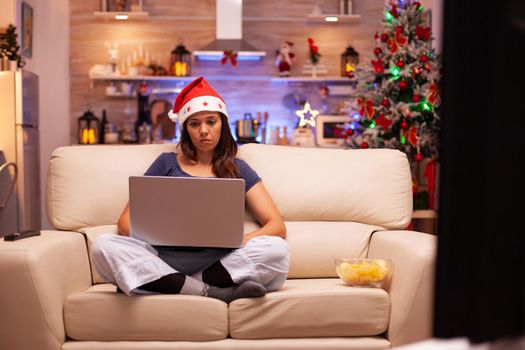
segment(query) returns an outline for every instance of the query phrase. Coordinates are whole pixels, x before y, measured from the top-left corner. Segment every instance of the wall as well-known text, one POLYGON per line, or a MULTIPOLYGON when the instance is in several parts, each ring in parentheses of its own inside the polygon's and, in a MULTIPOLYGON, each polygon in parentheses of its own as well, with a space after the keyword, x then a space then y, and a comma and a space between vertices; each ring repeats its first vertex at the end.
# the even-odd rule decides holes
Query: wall
MULTIPOLYGON (((274 63, 276 50, 282 41, 287 40, 295 43, 294 51, 298 59, 292 72, 293 76, 301 76, 301 67, 307 59, 307 37, 313 37, 319 47, 330 76, 339 76, 340 56, 348 44, 352 44, 361 55, 361 62, 368 62, 375 44, 373 37, 375 31, 383 29, 381 24, 383 0, 354 0, 354 13, 361 14, 361 19, 351 23, 329 24, 308 23, 306 19, 316 2, 300 0, 269 1, 243 0, 243 38, 259 49, 267 52, 266 58, 261 63, 241 62, 235 68, 230 65, 223 66, 218 62, 195 62, 192 76, 203 75, 213 80, 212 84, 226 100, 232 121, 241 118, 245 112, 269 111, 270 117, 269 121, 272 126, 288 126, 289 130, 296 125, 297 119, 293 111, 283 104, 283 98, 290 94, 298 94, 312 103, 313 107, 331 113, 337 113, 338 106, 346 97, 322 98, 319 93, 322 83, 306 84, 263 81, 253 81, 215 80, 219 76, 251 76, 255 79, 275 76, 277 72, 274 63)), ((157 58, 162 65, 167 66, 170 52, 181 39, 191 52, 214 40, 215 30, 215 0, 179 0, 175 2, 152 0, 144 1, 144 10, 150 12, 150 19, 121 22, 96 18, 92 12, 100 10, 100 0, 70 0, 71 17, 70 56, 71 72, 71 140, 75 143, 77 119, 89 105, 99 117, 105 108, 110 121, 120 125, 133 123, 136 117, 136 99, 110 99, 105 97, 104 91, 106 84, 99 81, 95 82, 91 90, 87 72, 94 64, 107 64, 107 54, 104 42, 115 41, 119 43, 119 56, 122 60, 141 44, 157 58)), ((326 0, 320 5, 324 13, 337 13, 339 0, 326 0)), ((172 102, 175 95, 162 96, 172 102)))
MULTIPOLYGON (((39 76, 40 137, 40 167, 42 210, 42 228, 50 228, 45 212, 45 190, 47 171, 47 165, 52 152, 57 147, 70 144, 69 87, 69 0, 61 0, 45 1, 39 0, 23 0, 33 8, 34 23, 33 42, 33 53, 32 58, 26 58, 26 65, 24 69, 34 72, 39 76)), ((22 0, 3 0, 0 4, 0 26, 6 26, 10 23, 15 24, 19 32, 21 25, 21 8, 22 0)), ((20 32, 17 36, 20 43, 20 32)))

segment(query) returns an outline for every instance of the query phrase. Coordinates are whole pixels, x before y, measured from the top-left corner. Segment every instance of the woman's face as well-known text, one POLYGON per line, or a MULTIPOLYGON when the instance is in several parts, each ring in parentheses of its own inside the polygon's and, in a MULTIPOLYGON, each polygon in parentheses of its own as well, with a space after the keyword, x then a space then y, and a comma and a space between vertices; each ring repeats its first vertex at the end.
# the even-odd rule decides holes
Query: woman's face
POLYGON ((220 140, 222 125, 220 114, 217 112, 204 111, 193 114, 186 122, 187 130, 191 140, 197 151, 204 152, 209 152, 215 149, 220 140))

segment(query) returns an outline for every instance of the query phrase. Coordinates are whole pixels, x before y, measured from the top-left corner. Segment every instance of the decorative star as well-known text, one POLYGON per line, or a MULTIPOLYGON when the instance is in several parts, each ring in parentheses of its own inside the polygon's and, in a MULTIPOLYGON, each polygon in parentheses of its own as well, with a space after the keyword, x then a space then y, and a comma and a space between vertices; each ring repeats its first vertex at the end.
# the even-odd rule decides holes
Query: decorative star
POLYGON ((299 123, 299 127, 303 127, 309 125, 313 127, 315 127, 315 118, 319 115, 319 111, 311 109, 310 103, 306 102, 302 110, 298 110, 294 113, 300 118, 299 123), (308 113, 309 117, 307 118, 306 116, 308 113))
POLYGON ((203 106, 208 106, 208 102, 204 101, 203 104, 203 106))

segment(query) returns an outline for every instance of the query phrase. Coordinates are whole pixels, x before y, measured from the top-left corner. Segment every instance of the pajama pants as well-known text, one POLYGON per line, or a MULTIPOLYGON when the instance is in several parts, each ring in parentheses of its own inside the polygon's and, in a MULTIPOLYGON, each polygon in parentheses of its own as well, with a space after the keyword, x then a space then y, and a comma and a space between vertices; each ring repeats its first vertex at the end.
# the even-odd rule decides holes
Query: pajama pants
MULTIPOLYGON (((146 293, 138 287, 167 275, 178 272, 159 257, 156 249, 147 243, 133 238, 109 234, 105 234, 98 237, 95 241, 92 248, 92 257, 95 268, 102 278, 109 282, 117 285, 128 295, 146 293)), ((260 283, 269 291, 278 290, 286 280, 289 268, 289 253, 286 241, 280 237, 270 236, 259 236, 252 239, 244 246, 235 250, 219 259, 230 275, 234 283, 239 284, 248 280, 260 283)), ((190 276, 202 281, 202 270, 190 276)))

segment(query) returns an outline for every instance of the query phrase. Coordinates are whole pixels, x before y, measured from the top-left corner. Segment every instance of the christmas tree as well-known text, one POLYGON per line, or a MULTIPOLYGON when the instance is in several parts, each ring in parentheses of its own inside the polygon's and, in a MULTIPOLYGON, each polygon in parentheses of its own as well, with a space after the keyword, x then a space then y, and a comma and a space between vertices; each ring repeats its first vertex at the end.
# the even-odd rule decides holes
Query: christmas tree
POLYGON ((20 45, 18 45, 17 40, 16 27, 10 23, 4 34, 0 35, 0 57, 7 57, 8 60, 17 61, 17 65, 20 69, 25 65, 25 61, 19 53, 20 45))
POLYGON ((438 149, 438 135, 440 122, 439 109, 440 101, 438 87, 440 67, 439 58, 431 47, 431 32, 425 16, 427 15, 420 3, 399 0, 397 4, 385 5, 384 32, 375 34, 376 46, 370 66, 356 76, 364 82, 358 96, 353 100, 353 121, 346 133, 349 146, 357 148, 396 148, 406 153, 413 169, 417 163, 425 158, 436 158, 438 149))

